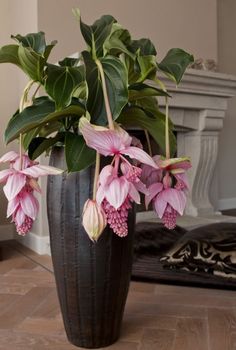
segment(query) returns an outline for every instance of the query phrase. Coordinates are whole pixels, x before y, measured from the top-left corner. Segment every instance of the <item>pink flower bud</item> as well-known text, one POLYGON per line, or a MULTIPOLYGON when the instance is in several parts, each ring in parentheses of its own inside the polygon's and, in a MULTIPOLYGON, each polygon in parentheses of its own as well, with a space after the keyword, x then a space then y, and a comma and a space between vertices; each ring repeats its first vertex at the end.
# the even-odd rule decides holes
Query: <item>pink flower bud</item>
POLYGON ((85 230, 92 241, 97 241, 100 236, 105 228, 107 224, 106 216, 104 211, 100 205, 94 200, 88 199, 85 203, 83 211, 83 220, 82 222, 85 230))

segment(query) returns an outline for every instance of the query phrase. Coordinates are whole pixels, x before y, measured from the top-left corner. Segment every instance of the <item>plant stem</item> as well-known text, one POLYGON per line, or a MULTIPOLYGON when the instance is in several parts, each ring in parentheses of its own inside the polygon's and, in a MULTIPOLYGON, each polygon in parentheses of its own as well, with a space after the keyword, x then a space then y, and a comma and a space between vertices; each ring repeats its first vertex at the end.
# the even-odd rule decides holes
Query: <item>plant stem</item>
POLYGON ((152 151, 150 139, 148 131, 145 129, 144 131, 147 142, 148 150, 149 155, 152 157, 152 151))
POLYGON ((169 110, 168 99, 167 95, 165 99, 166 105, 166 111, 165 115, 166 113, 165 126, 165 141, 166 155, 166 159, 169 159, 170 157, 170 149, 169 132, 169 110))
POLYGON ((97 151, 96 153, 96 159, 95 172, 94 176, 93 191, 93 200, 96 200, 97 187, 99 174, 100 168, 100 155, 97 151))
POLYGON ((97 59, 96 58, 95 62, 97 65, 101 78, 103 94, 104 98, 105 106, 107 117, 109 128, 112 130, 114 130, 114 124, 112 115, 109 100, 108 95, 105 78, 104 71, 101 62, 97 59))
POLYGON ((39 83, 31 98, 33 101, 35 97, 41 86, 41 84, 39 83))
MULTIPOLYGON (((24 110, 25 106, 26 101, 27 103, 28 94, 30 89, 34 83, 33 79, 32 81, 31 79, 27 84, 25 88, 24 89, 21 99, 20 98, 19 111, 20 113, 24 110)), ((19 146, 20 164, 20 170, 22 170, 23 160, 23 143, 22 132, 19 136, 19 146)))

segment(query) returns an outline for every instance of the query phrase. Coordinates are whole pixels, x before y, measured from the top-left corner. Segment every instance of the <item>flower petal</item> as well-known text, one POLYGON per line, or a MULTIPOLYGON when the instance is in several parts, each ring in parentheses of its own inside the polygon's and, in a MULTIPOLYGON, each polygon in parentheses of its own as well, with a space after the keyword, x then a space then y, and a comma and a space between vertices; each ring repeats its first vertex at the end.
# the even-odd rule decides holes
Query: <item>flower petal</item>
MULTIPOLYGON (((80 130, 88 146, 96 150, 101 154, 105 156, 113 155, 126 147, 127 141, 126 137, 122 138, 122 134, 113 130, 98 130, 91 124, 89 122, 86 118, 81 118, 80 125, 80 130)), ((131 137, 130 142, 131 144, 131 137)))
POLYGON ((101 205, 101 204, 105 197, 105 193, 104 188, 102 185, 100 185, 97 190, 96 196, 96 200, 99 205, 101 205))
POLYGON ((34 178, 37 178, 41 176, 52 175, 57 175, 62 174, 64 170, 59 169, 51 166, 39 165, 34 165, 30 167, 22 170, 21 169, 21 173, 34 178))
POLYGON ((15 197, 11 200, 8 202, 7 211, 7 218, 8 218, 15 212, 16 212, 17 209, 20 203, 19 200, 18 196, 15 197))
POLYGON ((179 180, 179 182, 184 184, 185 188, 189 189, 190 187, 187 175, 186 173, 179 173, 174 175, 177 180, 178 182, 179 180))
POLYGON ((24 192, 20 199, 21 206, 24 213, 26 215, 34 220, 36 219, 38 212, 39 208, 39 204, 37 199, 33 196, 33 194, 28 192, 24 192))
POLYGON ((118 209, 124 202, 129 192, 129 183, 125 178, 124 176, 118 178, 118 177, 113 179, 111 183, 105 188, 105 195, 108 202, 116 209, 118 209))
POLYGON ((13 199, 22 189, 24 186, 26 182, 26 177, 24 174, 18 173, 14 173, 8 177, 6 184, 3 188, 4 192, 6 196, 9 201, 13 199))
POLYGON ((6 169, 1 171, 0 172, 0 183, 3 182, 5 182, 10 175, 15 171, 11 169, 6 169))
POLYGON ((144 151, 142 149, 135 147, 132 146, 130 147, 125 148, 125 150, 121 151, 121 153, 127 155, 131 158, 133 158, 139 161, 144 164, 146 164, 152 167, 157 169, 158 167, 151 157, 144 151))
POLYGON ((156 211, 159 218, 162 219, 162 218, 167 206, 167 202, 166 201, 161 199, 159 193, 156 198, 154 202, 154 206, 155 210, 156 211))
POLYGON ((135 203, 140 204, 140 195, 135 186, 133 185, 135 184, 130 183, 129 195, 133 200, 135 203))
POLYGON ((16 224, 16 225, 20 227, 25 221, 26 217, 20 205, 17 210, 15 215, 14 216, 14 220, 16 224))
POLYGON ((170 204, 180 215, 184 215, 183 214, 186 204, 186 196, 183 191, 172 188, 168 188, 160 193, 158 196, 160 199, 164 200, 170 204))
POLYGON ((163 187, 163 184, 161 183, 155 183, 151 185, 148 188, 148 193, 145 197, 145 204, 146 208, 147 208, 149 204, 152 200, 158 193, 162 191, 163 187))
POLYGON ((1 157, 0 159, 0 163, 11 162, 16 160, 19 156, 19 154, 14 151, 9 151, 11 152, 8 152, 1 157))
POLYGON ((145 184, 141 181, 138 181, 138 182, 134 184, 137 190, 142 193, 146 195, 150 194, 149 193, 149 191, 145 184))
POLYGON ((102 186, 106 186, 105 185, 110 183, 113 178, 113 171, 114 169, 112 165, 108 165, 104 167, 101 171, 99 177, 99 182, 100 182, 102 186))

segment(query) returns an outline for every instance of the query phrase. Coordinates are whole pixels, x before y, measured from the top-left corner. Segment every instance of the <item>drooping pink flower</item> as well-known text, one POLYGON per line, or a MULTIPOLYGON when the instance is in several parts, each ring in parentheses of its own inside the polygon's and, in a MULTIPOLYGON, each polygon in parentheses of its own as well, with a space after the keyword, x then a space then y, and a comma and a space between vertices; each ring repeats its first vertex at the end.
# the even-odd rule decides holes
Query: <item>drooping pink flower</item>
POLYGON ((10 162, 10 168, 0 171, 0 183, 5 183, 3 189, 8 202, 7 217, 12 216, 12 221, 15 223, 18 234, 24 235, 31 229, 33 222, 36 218, 38 213, 39 205, 37 200, 33 194, 34 189, 39 192, 41 191, 37 181, 40 176, 53 175, 61 174, 63 171, 54 167, 41 165, 34 161, 31 161, 25 153, 22 157, 17 153, 13 151, 7 153, 0 158, 0 163, 10 162))
POLYGON ((39 208, 39 205, 38 201, 33 194, 33 189, 26 185, 23 188, 16 197, 9 201, 8 206, 7 213, 7 217, 12 216, 12 221, 15 223, 18 234, 24 235, 31 229, 33 222, 37 217, 39 208))
MULTIPOLYGON (((132 139, 126 131, 116 125, 115 130, 97 127, 93 125, 85 118, 81 118, 80 125, 80 130, 88 146, 95 149, 96 151, 105 156, 113 156, 112 163, 104 167, 100 173, 96 198, 98 203, 102 205, 107 217, 107 222, 116 234, 122 237, 127 235, 128 229, 127 225, 128 211, 131 207, 132 202, 140 203, 140 196, 139 192, 147 193, 146 187, 140 179, 142 171, 140 167, 132 165, 125 156, 127 156, 151 167, 157 168, 157 166, 150 156, 139 147, 132 146, 132 139)), ((137 139, 136 144, 138 145, 137 139)))
POLYGON ((145 203, 147 208, 150 202, 152 202, 153 206, 159 217, 167 228, 172 229, 176 226, 176 220, 178 216, 183 214, 186 204, 186 192, 189 187, 185 171, 191 167, 190 162, 188 158, 181 158, 163 159, 159 156, 155 156, 155 160, 159 168, 160 169, 152 169, 146 165, 142 175, 142 180, 148 182, 148 189, 149 193, 145 196, 145 203))

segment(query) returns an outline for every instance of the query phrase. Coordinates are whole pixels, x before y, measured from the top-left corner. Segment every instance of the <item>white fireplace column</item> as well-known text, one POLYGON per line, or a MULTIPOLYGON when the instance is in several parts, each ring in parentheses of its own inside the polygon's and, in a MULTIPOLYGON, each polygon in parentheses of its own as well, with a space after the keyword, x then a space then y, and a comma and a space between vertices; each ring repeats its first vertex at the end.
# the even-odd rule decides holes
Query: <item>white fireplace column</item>
MULTIPOLYGON (((190 156, 192 164, 192 169, 188 171, 191 190, 186 211, 186 215, 197 216, 201 216, 214 214, 214 209, 209 199, 210 187, 217 159, 219 134, 223 126, 223 121, 227 107, 227 99, 236 95, 236 77, 220 73, 211 72, 189 69, 186 73, 181 83, 178 88, 166 78, 162 77, 172 97, 169 99, 170 111, 170 116, 174 124, 177 131, 177 152, 178 156, 190 156)), ((159 105, 164 107, 164 99, 159 105)))

